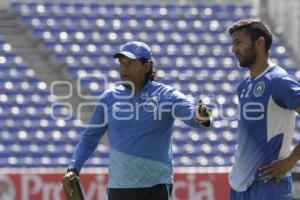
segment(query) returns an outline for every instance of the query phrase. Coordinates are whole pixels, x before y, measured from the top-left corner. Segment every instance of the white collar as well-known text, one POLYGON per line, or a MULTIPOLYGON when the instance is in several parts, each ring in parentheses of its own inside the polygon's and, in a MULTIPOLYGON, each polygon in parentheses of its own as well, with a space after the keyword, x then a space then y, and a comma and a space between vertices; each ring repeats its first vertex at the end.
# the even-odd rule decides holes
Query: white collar
POLYGON ((273 68, 276 64, 272 62, 269 60, 268 61, 268 66, 263 72, 253 79, 253 81, 254 81, 261 77, 267 72, 269 71, 269 69, 273 68))

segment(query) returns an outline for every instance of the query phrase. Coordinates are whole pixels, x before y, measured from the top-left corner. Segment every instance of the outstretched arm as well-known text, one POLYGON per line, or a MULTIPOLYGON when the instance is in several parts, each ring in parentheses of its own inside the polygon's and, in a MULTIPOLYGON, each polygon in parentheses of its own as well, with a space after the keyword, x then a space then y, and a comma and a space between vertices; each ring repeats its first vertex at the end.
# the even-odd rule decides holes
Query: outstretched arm
POLYGON ((205 105, 200 101, 199 101, 197 105, 193 104, 184 94, 176 90, 173 90, 172 92, 171 90, 172 98, 167 99, 172 101, 172 113, 173 117, 181 120, 186 124, 193 127, 197 128, 208 127, 212 125, 211 112, 211 110, 205 105))

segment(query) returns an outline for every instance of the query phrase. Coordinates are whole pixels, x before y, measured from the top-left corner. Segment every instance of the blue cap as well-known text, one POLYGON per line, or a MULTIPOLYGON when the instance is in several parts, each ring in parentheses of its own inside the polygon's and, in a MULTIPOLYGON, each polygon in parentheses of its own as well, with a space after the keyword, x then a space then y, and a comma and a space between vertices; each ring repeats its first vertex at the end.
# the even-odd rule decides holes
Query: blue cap
POLYGON ((150 60, 151 60, 151 57, 152 53, 150 47, 145 43, 137 41, 130 41, 132 42, 127 42, 126 44, 122 46, 119 52, 113 55, 115 56, 112 57, 116 58, 121 57, 119 56, 123 55, 131 59, 137 59, 144 58, 150 60))

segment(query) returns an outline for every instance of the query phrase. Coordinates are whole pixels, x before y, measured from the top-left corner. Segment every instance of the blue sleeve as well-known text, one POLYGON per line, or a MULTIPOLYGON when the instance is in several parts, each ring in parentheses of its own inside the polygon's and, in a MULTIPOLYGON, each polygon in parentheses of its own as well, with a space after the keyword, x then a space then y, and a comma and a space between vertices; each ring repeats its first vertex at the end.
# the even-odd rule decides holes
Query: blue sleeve
POLYGON ((282 77, 277 77, 273 79, 271 93, 272 91, 272 97, 277 104, 282 107, 286 109, 289 109, 293 110, 300 107, 300 84, 290 76, 280 76, 282 77))
POLYGON ((198 128, 202 127, 201 128, 205 127, 202 123, 197 121, 196 118, 196 105, 195 105, 190 101, 187 98, 184 94, 174 89, 170 91, 167 92, 171 93, 172 107, 172 114, 174 118, 177 118, 181 120, 186 124, 193 127, 198 128))
POLYGON ((69 168, 75 168, 79 174, 82 167, 85 162, 95 150, 102 136, 103 136, 107 129, 108 124, 107 124, 106 97, 105 95, 101 95, 100 99, 96 105, 91 118, 88 124, 86 129, 83 133, 80 138, 80 140, 73 154, 72 159, 71 165, 69 165, 69 168))

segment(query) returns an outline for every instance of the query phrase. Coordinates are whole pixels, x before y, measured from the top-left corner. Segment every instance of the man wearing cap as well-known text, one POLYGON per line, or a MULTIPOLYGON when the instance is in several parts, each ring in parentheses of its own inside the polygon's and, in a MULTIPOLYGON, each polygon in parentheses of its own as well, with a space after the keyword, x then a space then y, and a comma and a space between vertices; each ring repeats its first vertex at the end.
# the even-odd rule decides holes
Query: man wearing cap
POLYGON ((193 104, 187 99, 185 95, 171 87, 154 81, 154 74, 151 48, 143 42, 133 41, 125 44, 113 57, 119 61, 120 67, 120 76, 122 84, 111 89, 106 90, 99 99, 89 123, 90 125, 82 135, 66 174, 61 181, 65 184, 71 193, 73 191, 68 185, 70 179, 75 176, 79 175, 81 169, 84 163, 94 151, 104 133, 107 132, 108 140, 111 148, 109 162, 109 180, 107 192, 108 200, 166 200, 171 199, 173 178, 172 157, 172 150, 171 135, 175 118, 181 119, 184 123, 195 128, 209 127, 211 123, 210 113, 206 106, 193 104))

